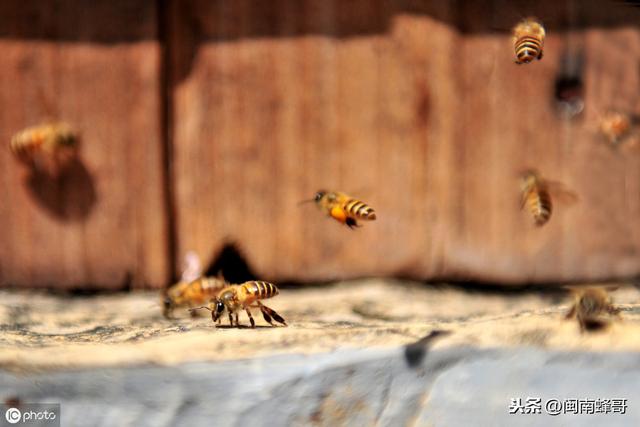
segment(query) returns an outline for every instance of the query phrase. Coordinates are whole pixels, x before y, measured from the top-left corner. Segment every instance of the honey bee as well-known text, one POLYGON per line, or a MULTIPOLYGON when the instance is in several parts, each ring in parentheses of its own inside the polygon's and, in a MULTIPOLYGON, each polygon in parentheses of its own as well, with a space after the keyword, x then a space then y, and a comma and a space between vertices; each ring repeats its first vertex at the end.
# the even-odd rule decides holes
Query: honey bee
POLYGON ((376 220, 376 213, 370 206, 341 192, 328 192, 320 189, 311 201, 314 201, 319 208, 327 213, 331 217, 341 223, 345 224, 352 229, 359 226, 357 220, 376 220))
POLYGON ((40 167, 48 161, 52 161, 59 165, 61 165, 75 154, 79 144, 79 140, 78 136, 75 132, 67 123, 57 122, 30 127, 23 130, 15 134, 12 138, 10 144, 10 149, 19 160, 23 163, 40 167))
POLYGON ((551 216, 553 208, 552 200, 545 181, 541 178, 537 172, 533 171, 528 171, 523 175, 521 186, 522 190, 521 205, 522 210, 526 206, 533 217, 536 226, 541 226, 547 223, 551 216))
POLYGON ((532 170, 524 173, 521 179, 521 209, 527 208, 534 220, 535 225, 540 227, 546 224, 549 220, 553 211, 553 204, 551 195, 552 188, 556 194, 568 201, 574 202, 577 198, 574 193, 567 190, 563 184, 557 182, 549 181, 541 177, 538 172, 532 170))
POLYGON ((270 283, 262 281, 250 281, 237 285, 230 285, 222 289, 218 294, 216 298, 210 301, 209 306, 195 308, 190 310, 206 309, 211 311, 213 321, 219 324, 225 309, 228 313, 228 318, 232 327, 234 323, 232 315, 235 314, 235 325, 239 327, 239 311, 244 309, 248 316, 253 329, 255 326, 255 322, 251 313, 250 308, 259 308, 265 320, 274 327, 273 319, 287 327, 285 320, 278 313, 261 303, 260 300, 271 298, 279 294, 278 288, 274 285, 270 283))
POLYGON ((545 30, 542 24, 535 18, 529 17, 518 23, 513 29, 513 42, 515 50, 516 60, 516 64, 525 64, 529 63, 535 59, 542 60, 545 34, 545 30))
POLYGON ((572 289, 575 295, 575 299, 574 303, 565 317, 567 319, 577 318, 581 331, 599 329, 607 325, 608 321, 607 317, 615 316, 619 317, 620 309, 614 306, 606 289, 602 288, 585 288, 583 289, 572 289))
POLYGON ((600 132, 611 145, 617 145, 631 135, 632 125, 633 125, 631 116, 627 114, 617 111, 609 111, 601 117, 599 125, 600 132))
POLYGON ((178 308, 189 308, 206 303, 217 295, 228 283, 221 278, 213 277, 201 277, 191 281, 181 281, 167 289, 163 294, 163 299, 162 312, 164 317, 168 319, 172 318, 173 311, 178 308))
POLYGON ((189 308, 206 303, 211 299, 217 296, 218 292, 228 284, 221 276, 217 277, 203 277, 201 262, 199 256, 194 251, 188 251, 185 255, 183 263, 183 271, 180 281, 162 292, 162 312, 164 317, 168 319, 172 317, 173 312, 175 309, 184 307, 189 308))

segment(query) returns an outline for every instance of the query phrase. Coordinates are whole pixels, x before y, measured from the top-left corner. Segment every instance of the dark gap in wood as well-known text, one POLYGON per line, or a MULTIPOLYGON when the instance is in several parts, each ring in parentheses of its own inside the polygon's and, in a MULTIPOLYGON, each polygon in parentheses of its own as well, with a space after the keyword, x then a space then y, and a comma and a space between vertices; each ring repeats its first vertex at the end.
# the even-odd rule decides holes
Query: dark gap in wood
POLYGON ((210 263, 204 271, 204 276, 217 276, 219 273, 227 281, 231 283, 241 283, 252 280, 258 279, 253 269, 249 264, 246 257, 235 243, 231 242, 226 242, 218 253, 213 256, 210 263))
POLYGON ((171 68, 173 53, 170 37, 172 31, 171 24, 171 18, 172 4, 171 0, 157 0, 156 6, 157 10, 157 35, 160 47, 159 84, 160 119, 161 133, 163 171, 162 175, 164 204, 166 217, 167 239, 168 272, 170 279, 168 286, 177 279, 176 260, 177 252, 176 197, 174 184, 175 180, 172 166, 173 152, 173 113, 172 109, 173 101, 172 97, 173 87, 171 68))

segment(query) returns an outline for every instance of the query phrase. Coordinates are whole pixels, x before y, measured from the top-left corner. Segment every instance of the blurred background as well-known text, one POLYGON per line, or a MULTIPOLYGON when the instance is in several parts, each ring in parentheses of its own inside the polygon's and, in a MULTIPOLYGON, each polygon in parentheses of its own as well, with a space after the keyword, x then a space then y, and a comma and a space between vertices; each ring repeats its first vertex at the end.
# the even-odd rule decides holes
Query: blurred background
POLYGON ((211 274, 221 270, 231 281, 250 275, 277 282, 313 282, 374 276, 510 284, 618 280, 640 276, 640 149, 632 144, 610 145, 597 130, 600 117, 610 109, 640 114, 640 9, 631 2, 600 0, 482 1, 354 0, 204 1, 150 0, 5 0, 0 3, 0 135, 7 149, 0 150, 0 241, 0 286, 115 290, 165 287, 179 276, 185 253, 195 250, 211 274), (44 177, 17 162, 7 146, 13 133, 51 119, 67 121, 78 129, 82 142, 79 160, 57 180, 44 177), (572 205, 556 201, 552 219, 538 229, 519 207, 519 173, 532 167, 575 192, 580 200, 572 205), (372 205, 379 218, 352 232, 309 204, 297 206, 321 188, 346 192, 372 205), (516 66, 510 27, 530 14, 541 19, 547 30, 543 60, 516 66))

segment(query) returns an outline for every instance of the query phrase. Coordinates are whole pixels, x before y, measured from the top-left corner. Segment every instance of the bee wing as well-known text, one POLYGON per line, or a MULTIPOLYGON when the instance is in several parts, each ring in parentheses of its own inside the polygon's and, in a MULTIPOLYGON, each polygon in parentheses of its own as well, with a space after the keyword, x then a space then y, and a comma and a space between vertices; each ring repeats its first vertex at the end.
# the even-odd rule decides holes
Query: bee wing
POLYGON ((637 150, 640 145, 640 134, 636 131, 632 131, 632 134, 628 135, 613 148, 619 149, 623 152, 626 152, 630 150, 637 150))
POLYGON ((607 283, 603 284, 600 284, 595 287, 605 290, 607 292, 614 292, 620 289, 621 285, 616 283, 607 283))
POLYGON ((191 282, 201 277, 203 272, 201 263, 200 258, 195 251, 189 251, 184 255, 183 265, 184 269, 181 277, 181 281, 186 282, 191 282))
POLYGON ((575 285, 566 285, 559 287, 563 290, 571 294, 575 294, 581 292, 584 288, 583 286, 575 285))
POLYGON ((313 199, 306 199, 298 201, 297 204, 299 206, 309 203, 311 203, 315 201, 315 198, 311 198, 313 199))
POLYGON ((564 183, 556 181, 549 181, 545 180, 545 184, 548 190, 551 194, 554 199, 559 201, 565 204, 570 205, 576 204, 580 199, 576 192, 569 189, 564 183))
POLYGON ((222 282, 221 287, 224 286, 229 283, 225 278, 224 273, 224 272, 222 269, 218 271, 215 277, 217 279, 222 282))
POLYGON ((592 289, 599 289, 603 290, 607 292, 614 292, 620 289, 621 285, 616 283, 603 283, 601 284, 579 285, 566 285, 561 287, 561 289, 565 290, 573 294, 579 294, 587 290, 592 289))
POLYGON ((363 199, 368 200, 372 192, 370 186, 360 186, 353 191, 349 190, 349 192, 345 193, 344 192, 336 191, 336 194, 346 198, 355 198, 359 200, 363 199))

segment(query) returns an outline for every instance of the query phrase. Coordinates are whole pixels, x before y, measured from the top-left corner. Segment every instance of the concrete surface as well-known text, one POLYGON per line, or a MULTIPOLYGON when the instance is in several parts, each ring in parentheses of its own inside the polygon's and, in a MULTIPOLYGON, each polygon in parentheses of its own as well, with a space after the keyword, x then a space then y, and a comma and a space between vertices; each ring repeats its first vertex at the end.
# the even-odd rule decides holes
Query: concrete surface
MULTIPOLYGON (((619 289, 612 295, 623 316, 604 330, 581 334, 577 322, 562 320, 571 300, 559 293, 470 292, 446 286, 429 287, 397 282, 369 280, 316 288, 286 289, 267 304, 286 318, 290 327, 269 328, 257 315, 258 328, 215 328, 209 317, 167 320, 161 317, 157 294, 145 293, 68 297, 47 294, 2 291, 0 297, 0 397, 62 403, 63 425, 461 425, 640 425, 640 293, 633 287, 619 289), (510 398, 569 399, 629 399, 626 414, 585 415, 509 414, 510 398), (448 331, 425 345, 414 343, 434 330, 448 331)), ((241 315, 241 323, 248 325, 246 315, 241 315)))

